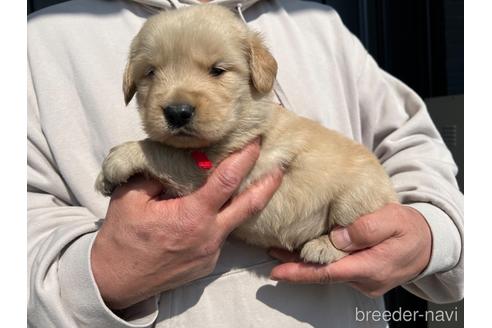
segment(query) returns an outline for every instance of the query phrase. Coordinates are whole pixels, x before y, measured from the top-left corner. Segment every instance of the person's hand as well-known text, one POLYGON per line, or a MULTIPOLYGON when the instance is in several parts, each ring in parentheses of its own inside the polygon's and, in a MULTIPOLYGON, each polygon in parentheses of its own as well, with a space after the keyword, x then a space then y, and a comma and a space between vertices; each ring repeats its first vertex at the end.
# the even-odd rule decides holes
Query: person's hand
POLYGON ((361 217, 352 224, 345 228, 336 228, 331 232, 330 237, 333 243, 337 248, 352 253, 338 261, 327 265, 319 265, 300 262, 297 254, 278 249, 271 249, 269 253, 273 257, 285 263, 274 267, 271 273, 271 279, 299 283, 329 283, 346 282, 363 293, 371 297, 381 296, 389 290, 414 278, 425 269, 430 259, 431 254, 432 238, 429 226, 423 216, 416 210, 410 207, 392 203, 373 213, 361 217))
POLYGON ((280 169, 276 169, 268 175, 231 200, 231 196, 254 165, 259 155, 259 143, 255 142, 224 160, 214 171, 208 179, 205 185, 195 192, 183 198, 163 200, 159 198, 163 191, 162 185, 155 181, 145 179, 141 176, 132 178, 128 183, 117 188, 113 194, 107 211, 106 218, 96 237, 91 252, 91 264, 93 274, 101 295, 108 306, 114 310, 123 309, 139 302, 149 297, 207 275, 213 271, 219 256, 221 246, 229 233, 249 217, 265 207, 274 193, 280 185, 283 175, 280 169))

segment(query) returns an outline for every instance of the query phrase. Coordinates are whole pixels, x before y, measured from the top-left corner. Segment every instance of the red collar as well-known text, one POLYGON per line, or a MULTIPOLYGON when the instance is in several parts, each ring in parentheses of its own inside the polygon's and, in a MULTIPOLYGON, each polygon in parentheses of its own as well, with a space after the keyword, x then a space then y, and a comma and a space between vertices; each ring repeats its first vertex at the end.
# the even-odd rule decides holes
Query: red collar
POLYGON ((195 161, 197 166, 202 169, 207 170, 211 169, 213 166, 212 162, 210 161, 204 151, 195 150, 191 152, 191 155, 195 161))

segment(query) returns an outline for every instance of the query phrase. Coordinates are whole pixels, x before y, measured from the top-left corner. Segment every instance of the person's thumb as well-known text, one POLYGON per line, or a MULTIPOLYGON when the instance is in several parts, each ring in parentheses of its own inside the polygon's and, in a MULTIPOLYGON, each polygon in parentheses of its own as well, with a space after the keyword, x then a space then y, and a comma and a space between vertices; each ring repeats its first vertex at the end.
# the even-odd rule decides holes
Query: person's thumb
POLYGON ((369 248, 382 242, 398 233, 399 229, 398 224, 399 221, 394 219, 391 209, 388 206, 380 210, 370 214, 362 216, 353 223, 345 227, 337 227, 331 231, 330 238, 335 247, 341 250, 349 252, 369 248))

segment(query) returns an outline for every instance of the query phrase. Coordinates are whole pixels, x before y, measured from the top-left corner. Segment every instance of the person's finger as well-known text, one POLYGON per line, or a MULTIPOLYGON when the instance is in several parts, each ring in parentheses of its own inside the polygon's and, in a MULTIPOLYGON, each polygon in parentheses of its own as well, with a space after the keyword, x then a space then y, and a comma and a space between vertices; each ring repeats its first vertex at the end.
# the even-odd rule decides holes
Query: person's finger
POLYGON ((291 252, 287 250, 283 249, 276 248, 273 248, 269 249, 268 254, 272 257, 282 262, 297 262, 301 261, 299 254, 299 253, 295 252, 291 252))
POLYGON ((195 200, 201 204, 206 204, 210 209, 218 212, 222 206, 226 203, 237 189, 241 183, 243 178, 247 175, 254 165, 259 156, 260 151, 259 138, 254 141, 241 150, 231 155, 219 164, 203 186, 188 197, 195 200))
POLYGON ((249 187, 239 195, 232 200, 231 203, 220 212, 217 218, 218 223, 223 227, 223 232, 227 235, 238 226, 250 217, 265 208, 271 198, 275 192, 280 186, 282 181, 283 173, 280 168, 275 168, 273 171, 249 187))
POLYGON ((362 216, 353 223, 345 227, 337 227, 330 232, 330 238, 335 247, 341 250, 349 252, 363 249, 371 247, 380 243, 387 239, 397 235, 399 231, 399 220, 396 220, 395 216, 398 215, 391 205, 388 205, 380 210, 370 214, 362 216))
POLYGON ((270 279, 278 281, 285 281, 295 283, 324 283, 331 282, 331 280, 326 269, 325 265, 301 262, 290 262, 278 265, 273 268, 270 275, 270 279))
POLYGON ((299 262, 300 263, 289 263, 281 264, 273 268, 271 274, 271 279, 299 283, 332 283, 354 281, 365 279, 372 274, 375 269, 371 252, 369 251, 363 251, 349 255, 337 261, 327 265, 316 264, 299 262))
POLYGON ((131 177, 127 182, 117 187, 113 193, 112 198, 120 198, 124 197, 127 198, 131 197, 136 199, 140 199, 143 201, 147 201, 156 197, 160 195, 164 191, 164 186, 158 181, 154 179, 146 177, 142 175, 136 175, 131 177))

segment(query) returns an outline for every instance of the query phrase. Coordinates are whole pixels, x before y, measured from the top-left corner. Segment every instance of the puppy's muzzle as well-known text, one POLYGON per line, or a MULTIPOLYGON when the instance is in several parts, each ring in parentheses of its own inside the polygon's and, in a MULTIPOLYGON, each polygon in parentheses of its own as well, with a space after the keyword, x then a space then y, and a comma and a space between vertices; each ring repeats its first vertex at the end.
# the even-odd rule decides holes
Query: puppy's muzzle
POLYGON ((169 126, 174 129, 180 128, 184 126, 189 123, 193 116, 195 111, 194 107, 188 104, 172 104, 164 108, 164 115, 169 126))

